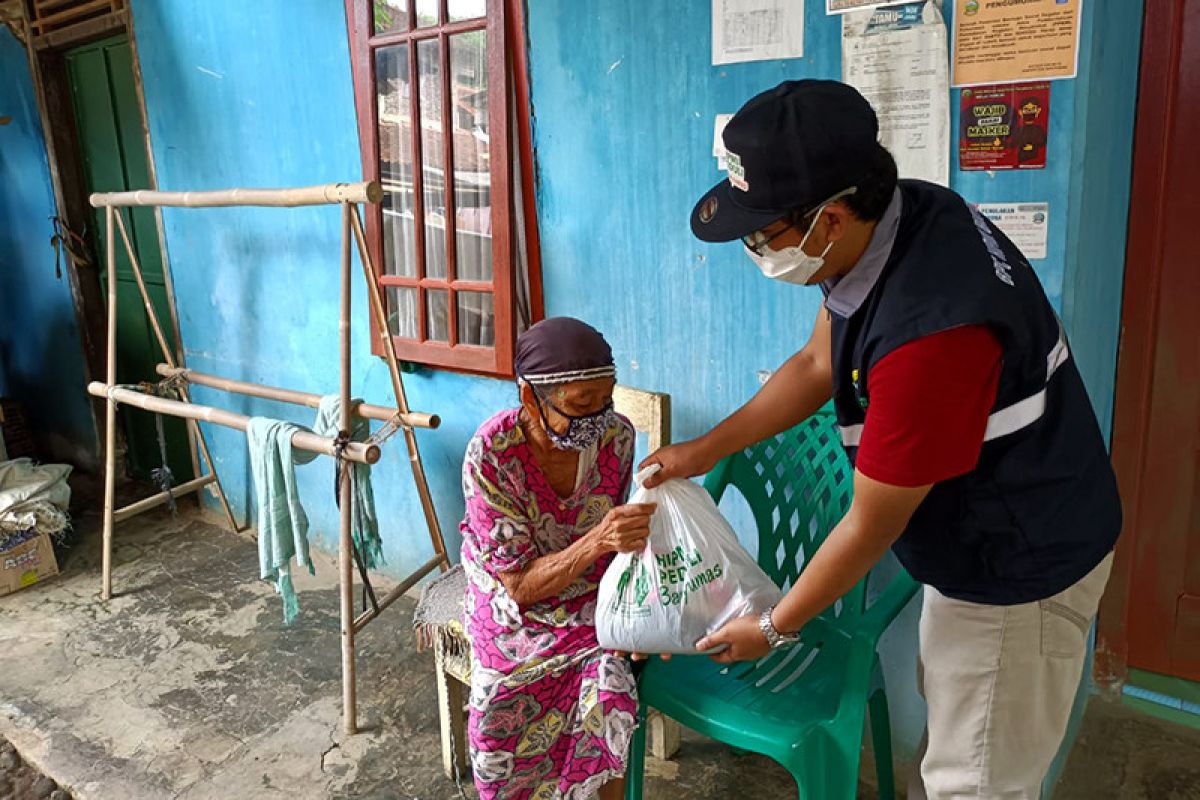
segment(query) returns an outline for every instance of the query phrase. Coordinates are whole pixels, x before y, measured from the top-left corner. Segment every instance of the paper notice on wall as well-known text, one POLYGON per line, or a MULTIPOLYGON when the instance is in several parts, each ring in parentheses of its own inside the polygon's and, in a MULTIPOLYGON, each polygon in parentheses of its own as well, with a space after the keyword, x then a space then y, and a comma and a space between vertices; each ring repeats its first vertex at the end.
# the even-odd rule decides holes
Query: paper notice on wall
POLYGON ((924 0, 881 9, 849 13, 843 16, 843 80, 858 89, 874 107, 879 119, 881 141, 895 157, 900 177, 922 179, 948 186, 951 138, 948 81, 947 32, 940 12, 933 0, 924 0))
POLYGON ((953 86, 967 86, 1076 77, 1082 0, 954 0, 953 86))
POLYGON ((1045 202, 1013 204, 991 203, 976 204, 977 209, 995 224, 1029 260, 1045 259, 1047 255, 1049 204, 1045 202))
POLYGON ((723 138, 723 132, 726 126, 732 118, 733 114, 719 114, 715 116, 714 125, 714 134, 712 155, 717 159, 717 163, 718 169, 725 170, 727 167, 725 157, 726 153, 723 138))
POLYGON ((854 11, 872 9, 891 4, 895 4, 896 0, 826 0, 826 15, 842 14, 854 11))
POLYGON ((803 56, 804 22, 804 0, 712 0, 712 63, 716 65, 776 59, 797 58, 803 56))

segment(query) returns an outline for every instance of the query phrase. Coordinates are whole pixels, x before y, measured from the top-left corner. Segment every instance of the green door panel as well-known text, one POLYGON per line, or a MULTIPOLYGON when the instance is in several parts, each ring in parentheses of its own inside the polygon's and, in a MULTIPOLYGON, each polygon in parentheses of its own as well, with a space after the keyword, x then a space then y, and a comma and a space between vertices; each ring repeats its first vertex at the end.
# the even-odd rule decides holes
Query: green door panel
MULTIPOLYGON (((81 153, 89 192, 114 192, 149 188, 151 184, 142 117, 135 86, 131 50, 126 36, 121 35, 71 50, 66 56, 81 153)), ((145 311, 130 262, 117 231, 116 250, 118 304, 117 317, 117 381, 124 384, 158 380, 154 366, 164 359, 145 311)), ((166 289, 156 219, 152 208, 118 209, 125 218, 153 305, 171 347, 175 348, 171 309, 166 289)), ((124 406, 121 415, 128 445, 128 468, 133 475, 146 479, 161 462, 154 415, 124 406)), ((178 483, 193 476, 184 420, 164 417, 168 462, 178 483)), ((92 229, 99 254, 107 252, 104 209, 93 210, 92 229)), ((107 264, 102 261, 101 284, 107 287, 107 264)))

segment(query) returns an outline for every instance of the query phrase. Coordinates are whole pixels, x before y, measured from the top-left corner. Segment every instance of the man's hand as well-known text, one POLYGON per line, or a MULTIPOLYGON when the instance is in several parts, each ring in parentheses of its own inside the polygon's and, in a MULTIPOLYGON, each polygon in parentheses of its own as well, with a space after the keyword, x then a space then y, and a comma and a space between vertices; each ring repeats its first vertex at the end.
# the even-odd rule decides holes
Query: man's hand
POLYGON ((718 647, 725 646, 723 650, 710 656, 715 662, 727 664, 738 661, 757 660, 767 655, 771 648, 759 625, 759 617, 755 615, 746 615, 733 620, 714 633, 700 640, 697 644, 697 651, 705 652, 718 647))
POLYGON ((659 464, 661 469, 645 481, 645 488, 652 488, 671 478, 688 478, 707 473, 720 458, 711 452, 702 438, 663 447, 653 453, 639 465, 639 470, 653 464, 659 464))
POLYGON ((818 314, 811 337, 805 347, 780 366, 749 402, 702 437, 660 449, 643 461, 640 468, 659 463, 662 469, 646 481, 646 488, 652 488, 671 478, 689 478, 709 472, 722 458, 793 427, 816 412, 832 395, 831 338, 831 317, 827 312, 818 314))

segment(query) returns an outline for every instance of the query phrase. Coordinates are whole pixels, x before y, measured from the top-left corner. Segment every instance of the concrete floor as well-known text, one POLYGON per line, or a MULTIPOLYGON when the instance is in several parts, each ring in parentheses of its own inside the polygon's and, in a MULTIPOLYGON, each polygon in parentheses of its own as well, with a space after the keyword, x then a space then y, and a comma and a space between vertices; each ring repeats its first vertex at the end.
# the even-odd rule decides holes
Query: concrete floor
MULTIPOLYGON (((299 580, 302 616, 292 628, 282 625, 280 604, 271 587, 258 580, 255 543, 215 527, 193 510, 173 520, 164 511, 146 514, 117 527, 115 598, 100 602, 96 504, 86 502, 75 515, 79 539, 55 581, 0 599, 0 735, 11 740, 21 755, 79 798, 375 798, 451 800, 459 795, 441 773, 431 653, 417 654, 411 631, 412 602, 403 600, 366 628, 359 641, 359 697, 363 734, 347 738, 341 733, 337 598, 332 561, 318 562, 318 576, 299 580)), ((1173 727, 1105 703, 1093 702, 1057 799, 1200 800, 1200 732, 1173 727)), ((655 800, 702 800, 706 798, 778 798, 795 796, 791 781, 775 764, 756 756, 739 756, 718 744, 687 734, 680 757, 670 763, 649 762, 646 796, 655 800)), ((874 796, 866 782, 861 795, 874 796)))

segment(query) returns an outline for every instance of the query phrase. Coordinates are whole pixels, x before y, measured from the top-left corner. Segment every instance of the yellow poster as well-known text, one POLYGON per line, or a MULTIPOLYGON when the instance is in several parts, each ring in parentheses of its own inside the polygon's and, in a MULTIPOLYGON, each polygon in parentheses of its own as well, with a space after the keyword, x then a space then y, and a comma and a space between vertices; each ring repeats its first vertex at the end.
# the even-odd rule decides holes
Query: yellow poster
POLYGON ((954 7, 953 86, 966 86, 1075 77, 1076 72, 1080 23, 1080 10, 1083 0, 952 0, 954 7))

